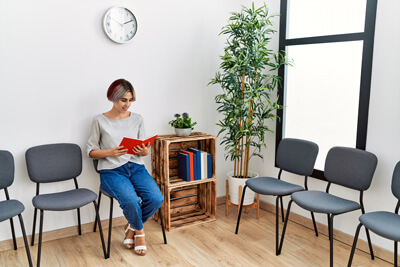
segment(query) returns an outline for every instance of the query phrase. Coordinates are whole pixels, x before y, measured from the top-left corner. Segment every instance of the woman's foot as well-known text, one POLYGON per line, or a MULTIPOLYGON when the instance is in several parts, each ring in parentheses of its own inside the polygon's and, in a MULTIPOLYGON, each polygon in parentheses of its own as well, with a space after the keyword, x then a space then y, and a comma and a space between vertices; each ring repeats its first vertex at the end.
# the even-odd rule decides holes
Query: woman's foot
POLYGON ((140 230, 136 230, 134 237, 135 241, 135 245, 134 249, 136 254, 142 256, 144 256, 146 253, 147 249, 145 239, 144 229, 140 230))
POLYGON ((131 249, 134 247, 134 239, 133 239, 135 235, 135 229, 132 228, 129 223, 125 226, 125 237, 123 243, 126 248, 131 249))

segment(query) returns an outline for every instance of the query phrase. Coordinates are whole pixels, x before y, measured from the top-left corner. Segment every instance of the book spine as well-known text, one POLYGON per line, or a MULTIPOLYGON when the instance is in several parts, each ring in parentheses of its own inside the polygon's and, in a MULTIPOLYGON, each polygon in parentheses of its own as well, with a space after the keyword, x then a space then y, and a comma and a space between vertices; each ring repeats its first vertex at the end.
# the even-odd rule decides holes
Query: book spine
POLYGON ((207 171, 207 163, 206 165, 207 159, 207 153, 203 151, 201 151, 201 157, 200 166, 201 172, 200 179, 204 179, 206 175, 207 171))
POLYGON ((178 172, 179 178, 185 181, 190 181, 190 171, 189 167, 190 163, 189 155, 187 154, 178 152, 178 172))

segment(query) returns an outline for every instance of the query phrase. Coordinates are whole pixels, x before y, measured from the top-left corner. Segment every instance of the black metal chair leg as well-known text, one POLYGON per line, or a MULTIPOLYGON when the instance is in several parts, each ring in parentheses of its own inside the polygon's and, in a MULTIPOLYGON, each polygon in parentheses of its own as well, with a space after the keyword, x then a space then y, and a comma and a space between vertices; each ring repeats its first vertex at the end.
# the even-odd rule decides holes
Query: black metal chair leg
POLYGON ((330 244, 330 267, 333 267, 333 221, 334 215, 331 214, 329 217, 329 228, 330 244))
POLYGON ((276 251, 276 255, 279 255, 279 250, 278 252, 279 244, 279 202, 282 201, 282 197, 278 196, 276 198, 276 218, 275 222, 276 226, 276 234, 275 241, 276 251))
POLYGON ((40 215, 39 232, 38 250, 37 261, 37 267, 40 267, 41 254, 42 240, 43 224, 44 214, 43 210, 40 210, 40 215))
POLYGON ((397 265, 398 259, 397 261, 398 255, 398 242, 396 241, 394 241, 394 266, 399 266, 397 265))
POLYGON ((280 200, 281 210, 282 222, 284 222, 285 218, 284 220, 284 216, 283 201, 282 196, 280 196, 280 200))
POLYGON ((110 198, 110 205, 109 222, 108 236, 107 247, 107 258, 111 257, 110 256, 111 240, 112 226, 112 222, 113 216, 112 218, 113 212, 113 198, 110 198))
POLYGON ((371 259, 374 260, 374 254, 371 240, 369 232, 370 231, 366 228, 365 227, 367 239, 370 251, 371 259))
POLYGON ((290 200, 288 206, 286 213, 286 216, 282 232, 281 236, 281 240, 279 245, 278 254, 279 255, 280 255, 282 248, 285 234, 287 226, 287 225, 289 218, 290 211, 293 200, 290 200))
POLYGON ((353 243, 352 248, 349 259, 348 264, 348 265, 346 266, 351 267, 352 262, 353 258, 357 243, 359 234, 360 232, 360 230, 362 226, 362 224, 360 223, 357 228, 356 231, 353 243))
MULTIPOLYGON (((101 194, 102 196, 101 190, 99 190, 98 199, 98 204, 99 210, 100 208, 101 194)), ((96 232, 97 224, 97 220, 95 220, 93 232, 96 232)))
POLYGON ((17 250, 17 244, 16 240, 15 231, 13 220, 13 218, 10 218, 10 223, 12 235, 14 250, 17 250))
POLYGON ((96 219, 98 223, 100 235, 102 245, 103 253, 106 260, 107 258, 107 257, 105 245, 103 233, 101 225, 101 221, 100 220, 98 206, 96 202, 97 201, 93 201, 94 207, 95 205, 96 219))
POLYGON ((159 209, 159 214, 161 226, 163 235, 164 243, 165 244, 167 244, 166 233, 165 234, 165 229, 164 225, 163 220, 161 209, 161 206, 159 209))
POLYGON ((242 210, 244 199, 245 193, 247 186, 246 184, 243 189, 241 201, 240 206, 237 222, 237 224, 235 234, 238 234, 239 225, 240 221, 240 217, 241 217, 242 210))
POLYGON ((36 225, 37 212, 37 208, 34 209, 34 214, 33 225, 32 229, 31 242, 31 246, 34 246, 35 231, 36 225))
POLYGON ((328 236, 330 241, 331 239, 331 235, 329 234, 331 234, 329 230, 330 228, 330 216, 331 215, 327 214, 328 229, 328 236))
POLYGON ((33 267, 31 256, 29 248, 28 240, 27 239, 24 225, 23 221, 22 216, 20 213, 18 216, 19 218, 21 229, 25 246, 27 256, 29 265, 31 267, 33 267))
POLYGON ((312 211, 311 214, 312 219, 315 232, 316 236, 318 236, 318 232, 316 223, 315 219, 314 214, 312 211))
POLYGON ((77 208, 78 223, 78 235, 81 235, 81 221, 80 212, 80 208, 77 208))

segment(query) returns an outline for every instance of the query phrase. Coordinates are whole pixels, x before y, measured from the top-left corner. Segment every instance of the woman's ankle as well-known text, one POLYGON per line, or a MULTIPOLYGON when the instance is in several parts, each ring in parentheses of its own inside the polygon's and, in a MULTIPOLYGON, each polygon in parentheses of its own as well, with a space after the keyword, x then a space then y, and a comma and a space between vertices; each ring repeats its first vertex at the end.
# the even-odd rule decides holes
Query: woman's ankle
POLYGON ((135 231, 135 235, 140 235, 144 234, 144 228, 140 230, 137 230, 135 231))

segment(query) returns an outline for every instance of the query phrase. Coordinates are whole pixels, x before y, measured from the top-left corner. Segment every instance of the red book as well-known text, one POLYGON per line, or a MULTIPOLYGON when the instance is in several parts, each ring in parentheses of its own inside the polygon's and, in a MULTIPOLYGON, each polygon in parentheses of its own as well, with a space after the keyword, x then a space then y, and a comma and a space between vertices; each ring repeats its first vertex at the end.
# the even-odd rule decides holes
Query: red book
POLYGON ((144 144, 146 147, 150 142, 150 147, 156 138, 158 136, 156 135, 144 140, 139 139, 135 139, 124 137, 121 142, 119 146, 123 146, 125 148, 123 149, 128 149, 128 154, 136 155, 136 153, 132 149, 138 146, 142 146, 144 144))
POLYGON ((189 155, 190 161, 189 159, 190 163, 190 181, 194 181, 194 165, 193 152, 192 152, 185 150, 179 150, 179 152, 184 153, 189 155))

